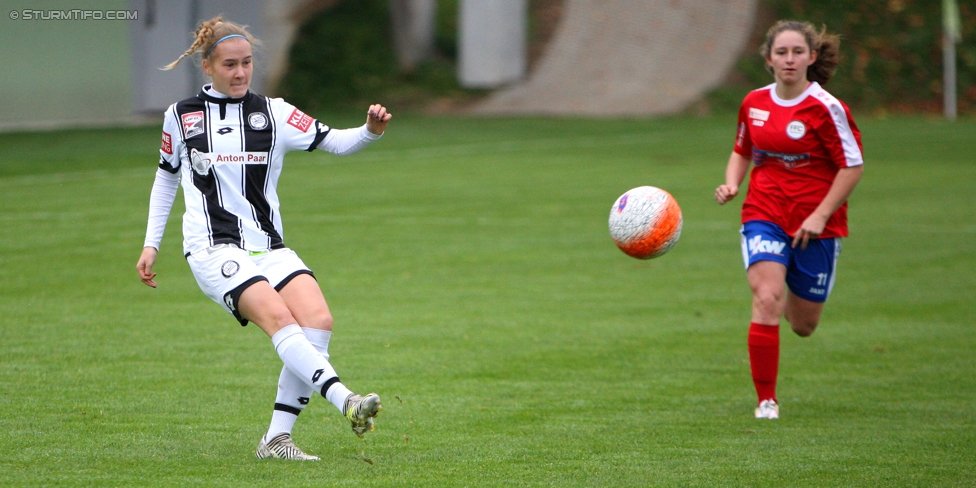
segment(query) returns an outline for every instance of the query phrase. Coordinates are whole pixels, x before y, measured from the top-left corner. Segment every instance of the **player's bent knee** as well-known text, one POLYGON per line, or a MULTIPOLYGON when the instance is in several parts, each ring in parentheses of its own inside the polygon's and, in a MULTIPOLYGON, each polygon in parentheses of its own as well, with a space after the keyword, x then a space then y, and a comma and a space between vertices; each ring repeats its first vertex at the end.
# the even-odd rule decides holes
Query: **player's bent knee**
POLYGON ((800 337, 808 337, 814 333, 818 325, 818 320, 814 319, 801 319, 786 317, 790 322, 792 330, 800 337))
POLYGON ((786 319, 790 322, 792 330, 800 337, 807 337, 813 334, 819 324, 823 303, 806 301, 791 294, 785 312, 786 319))
POLYGON ((813 334, 814 329, 805 327, 796 326, 791 324, 793 330, 795 334, 801 337, 808 337, 813 334))
POLYGON ((767 315, 773 315, 778 317, 782 312, 782 296, 772 292, 765 292, 758 290, 754 293, 753 304, 755 309, 767 315))
POLYGON ((297 323, 297 321, 291 313, 286 307, 280 307, 271 311, 270 315, 270 319, 276 326, 283 327, 297 323))
POLYGON ((334 319, 331 314, 327 309, 322 311, 318 311, 312 314, 308 321, 308 325, 302 323, 303 327, 307 327, 322 330, 332 331, 334 319))

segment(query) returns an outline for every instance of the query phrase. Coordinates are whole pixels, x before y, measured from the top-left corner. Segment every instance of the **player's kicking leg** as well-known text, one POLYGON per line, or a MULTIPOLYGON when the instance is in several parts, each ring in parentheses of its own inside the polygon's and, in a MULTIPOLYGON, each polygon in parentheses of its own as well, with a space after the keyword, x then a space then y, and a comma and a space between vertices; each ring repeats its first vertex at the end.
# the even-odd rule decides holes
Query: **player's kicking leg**
MULTIPOLYGON (((310 274, 301 274, 296 276, 278 291, 280 295, 298 322, 309 341, 325 360, 329 359, 328 348, 332 333, 333 318, 318 284, 310 274)), ((374 431, 373 420, 382 408, 380 397, 374 393, 363 396, 357 395, 342 387, 341 391, 346 393, 342 396, 336 394, 327 397, 351 423, 352 429, 357 436, 362 437, 364 433, 374 431)))

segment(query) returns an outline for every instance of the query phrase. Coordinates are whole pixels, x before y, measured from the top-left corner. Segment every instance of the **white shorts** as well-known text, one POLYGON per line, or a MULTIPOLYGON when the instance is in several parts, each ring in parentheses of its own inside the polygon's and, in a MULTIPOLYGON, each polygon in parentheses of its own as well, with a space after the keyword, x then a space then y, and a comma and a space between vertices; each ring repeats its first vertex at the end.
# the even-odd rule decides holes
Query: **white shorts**
POLYGON ((242 318, 238 310, 238 301, 242 292, 251 285, 260 281, 266 281, 279 291, 296 276, 303 274, 314 275, 293 250, 285 248, 262 252, 249 252, 231 244, 220 244, 187 256, 186 259, 199 286, 204 293, 230 313, 245 327, 249 322, 242 318))

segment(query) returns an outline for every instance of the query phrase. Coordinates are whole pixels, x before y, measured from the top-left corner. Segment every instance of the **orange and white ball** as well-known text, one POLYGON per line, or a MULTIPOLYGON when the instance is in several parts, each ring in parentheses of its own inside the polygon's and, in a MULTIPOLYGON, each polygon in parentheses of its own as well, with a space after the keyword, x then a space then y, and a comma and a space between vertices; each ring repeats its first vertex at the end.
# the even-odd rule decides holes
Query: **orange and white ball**
POLYGON ((651 186, 642 186, 630 190, 619 197, 611 209, 609 220, 609 231, 617 246, 627 255, 641 259, 650 259, 665 254, 676 244, 680 236, 683 221, 681 210, 676 200, 667 191, 651 186))

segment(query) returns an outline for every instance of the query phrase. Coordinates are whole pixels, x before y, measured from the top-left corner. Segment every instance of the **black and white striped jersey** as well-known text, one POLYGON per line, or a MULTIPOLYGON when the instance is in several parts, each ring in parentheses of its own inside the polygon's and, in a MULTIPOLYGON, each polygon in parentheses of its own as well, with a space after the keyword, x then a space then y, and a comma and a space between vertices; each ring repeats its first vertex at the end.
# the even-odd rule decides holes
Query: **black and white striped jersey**
POLYGON ((159 166, 151 200, 146 246, 158 247, 176 191, 176 181, 183 186, 186 210, 183 219, 184 252, 193 253, 217 244, 232 243, 252 252, 284 247, 282 223, 276 189, 285 153, 297 150, 311 151, 319 147, 340 155, 358 151, 379 137, 368 132, 364 126, 356 129, 333 130, 281 99, 267 97, 249 92, 239 99, 226 98, 208 85, 196 96, 174 104, 165 111, 159 166))

